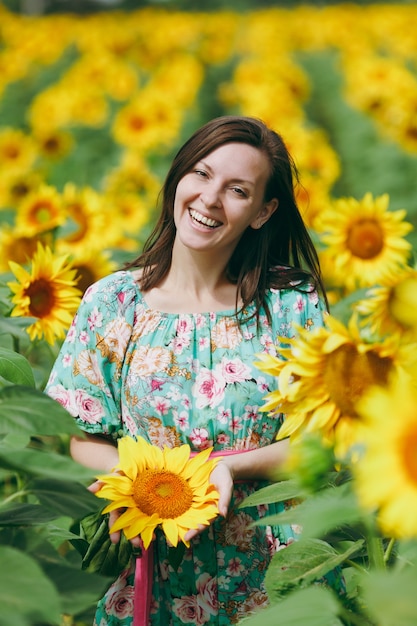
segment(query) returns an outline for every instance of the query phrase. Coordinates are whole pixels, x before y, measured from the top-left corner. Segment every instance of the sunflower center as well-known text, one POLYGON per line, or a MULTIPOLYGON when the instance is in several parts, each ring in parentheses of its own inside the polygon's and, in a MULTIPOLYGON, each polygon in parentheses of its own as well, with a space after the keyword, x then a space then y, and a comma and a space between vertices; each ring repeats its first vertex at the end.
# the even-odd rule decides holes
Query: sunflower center
POLYGON ((34 223, 39 224, 46 224, 50 222, 52 217, 53 211, 53 207, 48 203, 43 202, 39 202, 34 205, 31 212, 33 219, 34 223))
POLYGON ((155 513, 160 517, 164 519, 175 519, 187 511, 191 506, 193 499, 193 492, 187 481, 180 476, 172 472, 165 470, 157 470, 147 469, 138 476, 133 484, 133 497, 137 505, 142 512, 150 516, 155 513))
POLYGON ((370 351, 363 354, 358 352, 355 346, 348 344, 340 347, 327 356, 324 373, 324 379, 330 399, 337 405, 343 415, 354 417, 358 416, 355 405, 369 387, 376 384, 383 385, 387 383, 388 375, 392 367, 392 359, 388 357, 380 357, 376 352, 370 351))
POLYGON ((42 318, 46 317, 54 307, 55 301, 54 292, 50 283, 46 280, 41 278, 35 280, 29 285, 25 291, 25 296, 29 297, 30 302, 29 307, 29 312, 31 316, 42 318))
POLYGON ((417 446, 417 427, 414 425, 414 430, 410 429, 403 438, 401 442, 402 445, 401 456, 406 473, 412 482, 417 485, 417 452, 416 454, 417 446))
POLYGON ((355 222, 349 230, 347 237, 347 247, 354 256, 363 259, 370 259, 375 257, 382 251, 384 244, 384 235, 380 225, 375 219, 362 219, 355 222))
POLYGON ((146 125, 146 123, 144 119, 138 115, 132 115, 130 118, 129 122, 132 129, 136 131, 142 130, 146 125))

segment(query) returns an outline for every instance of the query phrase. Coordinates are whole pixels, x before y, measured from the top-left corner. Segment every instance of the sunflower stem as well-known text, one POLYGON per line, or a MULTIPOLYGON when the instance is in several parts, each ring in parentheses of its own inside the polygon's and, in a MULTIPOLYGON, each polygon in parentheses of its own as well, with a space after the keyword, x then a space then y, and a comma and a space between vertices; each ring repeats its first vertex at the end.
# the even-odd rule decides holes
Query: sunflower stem
POLYGON ((24 498, 30 493, 25 490, 18 490, 9 496, 5 498, 0 502, 0 506, 4 506, 17 499, 24 498))
POLYGON ((382 540, 380 537, 375 536, 373 529, 369 529, 367 540, 368 555, 369 559, 369 564, 371 569, 382 570, 386 569, 386 563, 384 557, 384 552, 382 540))
POLYGON ((360 565, 356 562, 350 559, 347 559, 345 563, 349 566, 354 568, 362 573, 369 573, 369 571, 367 569, 360 565))
POLYGON ((391 538, 385 551, 384 557, 384 561, 386 565, 389 561, 391 557, 393 549, 395 545, 396 541, 394 538, 391 538))

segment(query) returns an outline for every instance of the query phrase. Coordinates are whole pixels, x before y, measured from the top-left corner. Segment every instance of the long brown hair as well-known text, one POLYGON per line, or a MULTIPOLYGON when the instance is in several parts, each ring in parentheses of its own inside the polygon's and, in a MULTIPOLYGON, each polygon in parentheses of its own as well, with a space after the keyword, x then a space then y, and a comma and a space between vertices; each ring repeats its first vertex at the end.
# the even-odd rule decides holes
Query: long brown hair
POLYGON ((162 189, 162 210, 156 226, 145 244, 142 254, 126 266, 143 268, 140 284, 142 289, 146 291, 158 285, 170 270, 176 228, 174 222, 174 201, 178 182, 202 159, 214 150, 227 143, 244 143, 259 149, 265 153, 270 164, 270 174, 265 191, 265 203, 276 197, 279 203, 278 208, 260 229, 247 228, 228 263, 227 272, 228 278, 237 285, 237 302, 240 296, 243 303, 242 310, 251 302, 256 303, 256 317, 262 305, 270 317, 266 301, 267 288, 286 289, 297 289, 301 291, 319 290, 327 302, 324 286, 322 281, 317 253, 300 214, 295 198, 294 185, 299 179, 297 168, 281 136, 256 118, 236 116, 223 116, 212 120, 197 130, 180 149, 174 158, 162 189))

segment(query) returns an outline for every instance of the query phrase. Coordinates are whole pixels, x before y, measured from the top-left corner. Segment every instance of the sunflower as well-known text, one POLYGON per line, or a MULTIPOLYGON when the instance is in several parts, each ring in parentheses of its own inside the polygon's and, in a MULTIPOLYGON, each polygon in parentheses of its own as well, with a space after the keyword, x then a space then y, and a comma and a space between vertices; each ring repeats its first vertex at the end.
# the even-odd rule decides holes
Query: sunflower
POLYGON ((415 452, 417 445, 417 395, 415 383, 404 377, 393 380, 387 388, 378 387, 370 390, 357 406, 362 419, 361 440, 363 447, 363 457, 353 466, 355 487, 360 502, 367 509, 377 511, 377 517, 381 530, 389 536, 400 538, 417 537, 417 465, 415 452))
POLYGON ((112 128, 112 133, 115 141, 129 149, 134 149, 143 154, 148 150, 159 149, 165 146, 170 146, 177 138, 180 131, 182 120, 181 108, 171 102, 168 104, 164 93, 153 89, 149 86, 137 96, 133 98, 117 112, 112 128))
POLYGON ((388 193, 374 199, 369 192, 359 201, 353 198, 343 198, 335 201, 333 206, 323 212, 315 224, 321 235, 322 242, 328 246, 327 250, 333 261, 336 274, 340 283, 350 290, 360 287, 368 287, 387 279, 395 274, 406 262, 412 245, 403 238, 412 228, 411 224, 404 221, 406 210, 388 211, 389 198, 388 193))
POLYGON ((40 131, 35 129, 33 136, 40 154, 47 159, 58 161, 68 154, 72 149, 74 142, 72 135, 67 131, 53 128, 48 130, 44 129, 40 131))
POLYGON ((39 243, 33 258, 30 272, 11 260, 8 265, 19 282, 9 282, 8 286, 14 295, 12 301, 15 306, 11 313, 11 317, 33 317, 38 319, 26 329, 31 340, 44 336, 47 342, 52 345, 56 339, 63 338, 70 325, 80 301, 81 292, 76 288, 76 272, 67 261, 67 256, 54 256, 50 248, 39 243))
POLYGON ((17 207, 16 226, 18 229, 30 236, 49 231, 64 223, 65 219, 65 212, 60 194, 55 187, 46 184, 42 184, 36 189, 26 195, 17 207))
POLYGON ((117 269, 116 263, 111 258, 110 252, 100 250, 93 248, 86 248, 84 251, 71 257, 71 262, 73 269, 75 269, 79 278, 78 283, 79 289, 84 293, 87 288, 101 278, 113 272, 117 269))
POLYGON ((27 135, 22 131, 8 126, 0 131, 0 165, 2 172, 25 172, 30 170, 36 158, 36 150, 32 138, 27 135))
POLYGON ((139 437, 137 441, 129 437, 122 437, 118 444, 120 463, 113 469, 121 472, 97 477, 103 484, 97 496, 113 501, 103 509, 103 513, 122 508, 126 509, 112 526, 110 533, 122 529, 127 539, 140 535, 147 550, 156 527, 160 525, 170 543, 175 546, 181 541, 190 546, 184 537, 188 531, 202 525, 209 525, 211 520, 218 514, 218 502, 219 494, 209 482, 210 475, 219 459, 209 459, 212 448, 206 449, 190 459, 190 448, 187 444, 171 449, 166 447, 162 450, 139 437))
POLYGON ((61 253, 83 255, 89 249, 97 250, 97 241, 102 249, 109 247, 117 240, 121 227, 112 223, 112 228, 108 228, 111 217, 109 205, 105 197, 90 187, 79 188, 72 183, 67 183, 64 188, 62 194, 63 205, 68 219, 61 235, 57 241, 57 250, 61 253))
POLYGON ((396 335, 401 339, 408 340, 413 337, 417 328, 417 270, 407 266, 394 277, 386 281, 385 285, 375 287, 369 290, 365 299, 359 301, 355 308, 362 317, 361 324, 369 326, 370 331, 382 336, 390 334, 396 335))
POLYGON ((25 264, 35 253, 39 242, 45 245, 52 243, 52 238, 50 233, 45 233, 29 236, 19 230, 4 223, 0 231, 0 271, 9 271, 9 262, 13 261, 20 264, 25 264))
POLYGON ((0 180, 0 207, 15 207, 23 201, 23 199, 31 193, 37 190, 42 184, 44 182, 42 176, 37 172, 32 170, 28 172, 14 172, 7 174, 3 171, 0 180))
POLYGON ((361 339, 355 318, 351 319, 348 328, 332 316, 328 316, 325 327, 310 331, 300 328, 297 338, 282 340, 290 344, 288 348, 279 349, 280 358, 269 355, 260 355, 261 361, 255 364, 262 370, 278 378, 278 389, 266 395, 263 411, 286 414, 286 418, 279 432, 279 439, 292 436, 296 439, 304 432, 320 434, 326 444, 334 444, 337 455, 343 456, 356 441, 359 418, 355 404, 372 385, 386 383, 390 374, 406 367, 412 368, 415 345, 399 347, 395 339, 389 338, 379 343, 366 343, 361 339))

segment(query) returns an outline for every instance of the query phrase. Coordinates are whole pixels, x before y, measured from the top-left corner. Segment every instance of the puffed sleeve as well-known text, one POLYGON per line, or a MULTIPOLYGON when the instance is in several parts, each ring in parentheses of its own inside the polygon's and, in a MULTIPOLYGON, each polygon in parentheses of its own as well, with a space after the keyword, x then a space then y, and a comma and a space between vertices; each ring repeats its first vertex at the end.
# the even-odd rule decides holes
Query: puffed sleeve
POLYGON ((326 309, 325 302, 319 295, 317 291, 307 286, 302 290, 295 289, 275 290, 271 290, 271 301, 270 305, 271 309, 274 334, 278 337, 292 337, 297 334, 297 328, 303 328, 309 330, 325 326, 326 309))
POLYGON ((51 372, 44 392, 62 404, 76 420, 80 428, 90 433, 116 434, 121 428, 121 404, 122 366, 132 333, 137 295, 137 289, 130 273, 121 271, 101 279, 87 289, 51 372))

